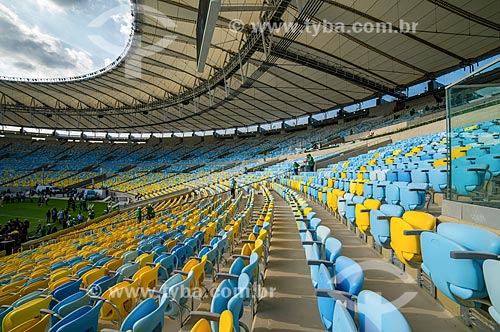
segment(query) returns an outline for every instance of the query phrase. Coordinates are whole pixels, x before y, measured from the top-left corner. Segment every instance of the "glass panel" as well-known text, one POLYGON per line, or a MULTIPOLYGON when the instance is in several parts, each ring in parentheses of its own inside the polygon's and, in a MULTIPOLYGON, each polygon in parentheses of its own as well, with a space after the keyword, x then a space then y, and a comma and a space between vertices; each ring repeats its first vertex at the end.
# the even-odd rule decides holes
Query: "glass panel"
MULTIPOLYGON (((452 200, 495 207, 500 207, 500 106, 500 58, 489 65, 480 69, 459 82, 447 87, 448 137, 448 148, 451 158, 448 164, 448 198, 452 200)), ((440 162, 447 163, 446 159, 440 162)))

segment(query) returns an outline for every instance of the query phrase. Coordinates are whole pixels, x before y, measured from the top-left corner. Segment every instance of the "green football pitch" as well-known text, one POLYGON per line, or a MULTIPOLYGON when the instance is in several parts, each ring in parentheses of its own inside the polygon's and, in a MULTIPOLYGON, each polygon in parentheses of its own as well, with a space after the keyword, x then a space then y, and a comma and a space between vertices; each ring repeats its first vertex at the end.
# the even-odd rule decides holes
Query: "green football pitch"
MULTIPOLYGON (((32 204, 29 198, 27 198, 24 203, 4 203, 0 208, 0 224, 5 226, 9 219, 15 220, 17 217, 21 221, 26 219, 29 220, 30 224, 29 234, 32 235, 35 231, 35 229, 39 221, 42 225, 46 223, 46 211, 55 207, 56 207, 58 211, 62 208, 67 208, 67 200, 53 198, 49 198, 48 205, 44 205, 43 207, 38 206, 37 202, 38 198, 34 196, 32 204)), ((100 202, 87 202, 87 207, 94 206, 95 217, 103 216, 102 215, 108 204, 100 202)), ((79 205, 77 200, 76 205, 76 212, 71 209, 69 211, 70 216, 76 217, 79 211, 79 205)), ((87 218, 87 213, 85 210, 83 213, 85 221, 87 218)), ((56 225, 59 230, 63 228, 58 222, 56 225)))

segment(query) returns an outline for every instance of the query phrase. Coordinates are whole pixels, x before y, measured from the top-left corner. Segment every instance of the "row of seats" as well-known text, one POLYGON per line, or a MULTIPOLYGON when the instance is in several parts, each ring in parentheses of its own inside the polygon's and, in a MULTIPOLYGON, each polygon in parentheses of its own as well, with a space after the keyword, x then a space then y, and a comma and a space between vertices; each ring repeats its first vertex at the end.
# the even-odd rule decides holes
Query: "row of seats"
MULTIPOLYGON (((419 211, 405 211, 401 206, 392 204, 382 204, 373 198, 358 202, 355 197, 350 198, 345 195, 335 200, 337 204, 328 205, 314 196, 310 197, 331 210, 336 216, 352 225, 351 230, 356 231, 365 236, 366 241, 370 235, 380 249, 387 249, 403 264, 418 269, 420 275, 426 276, 441 293, 463 307, 480 307, 485 301, 491 304, 488 310, 492 319, 498 322, 499 302, 497 289, 500 285, 492 273, 500 268, 500 236, 484 229, 467 225, 451 223, 438 224, 435 217, 427 213, 419 211)), ((320 235, 320 228, 313 218, 309 227, 320 235)), ((285 178, 280 180, 283 185, 289 187, 292 181, 285 178)), ((333 189, 330 195, 336 195, 337 191, 333 189)), ((313 217, 306 214, 307 219, 313 217)))
POLYGON ((311 282, 316 289, 315 293, 318 298, 318 307, 323 324, 328 331, 388 331, 411 331, 410 327, 405 318, 393 304, 378 294, 370 290, 363 290, 364 274, 362 267, 351 258, 341 255, 342 243, 337 239, 331 236, 331 231, 328 227, 321 225, 321 221, 304 199, 299 196, 297 192, 275 183, 273 188, 289 203, 294 213, 300 240, 304 249, 307 262, 310 268, 311 282))
MULTIPOLYGON (((74 330, 77 318, 91 326, 97 326, 97 318, 128 326, 132 319, 136 325, 140 322, 137 315, 144 314, 144 309, 153 310, 163 323, 163 312, 171 311, 171 316, 183 320, 175 292, 167 291, 177 284, 189 285, 190 289, 202 287, 205 273, 215 276, 216 270, 225 253, 230 252, 237 233, 242 235, 243 223, 248 221, 251 212, 253 193, 249 195, 246 213, 238 216, 235 220, 231 221, 242 196, 242 192, 236 200, 204 199, 190 204, 185 198, 168 201, 156 207, 158 211, 165 210, 148 223, 137 225, 130 221, 120 222, 116 218, 87 229, 82 233, 66 236, 61 242, 48 245, 12 256, 8 261, 4 260, 0 268, 2 287, 0 301, 9 308, 2 312, 4 331, 24 331, 26 321, 34 328, 50 325, 52 331, 74 330), (155 290, 159 279, 167 281, 158 290, 162 292, 159 305, 153 304, 154 300, 146 299, 148 290, 155 290), (145 299, 138 306, 137 298, 145 299), (43 294, 35 293, 41 288, 43 294), (81 293, 80 287, 87 289, 81 293), (45 293, 45 298, 38 298, 45 293)), ((129 217, 125 211, 119 218, 129 217)))
POLYGON ((216 279, 221 280, 216 289, 210 304, 210 312, 195 311, 190 313, 190 317, 201 318, 205 325, 205 329, 198 329, 196 325, 191 332, 214 332, 221 331, 222 323, 216 321, 226 311, 232 312, 234 332, 238 332, 242 329, 249 332, 249 328, 243 321, 244 307, 249 307, 252 320, 257 310, 257 304, 260 299, 260 290, 263 285, 268 256, 273 219, 274 199, 266 187, 263 187, 264 205, 254 224, 248 224, 248 234, 247 239, 240 240, 243 244, 239 255, 233 255, 234 260, 229 268, 228 273, 217 273, 216 279), (207 319, 212 321, 209 325, 207 319))

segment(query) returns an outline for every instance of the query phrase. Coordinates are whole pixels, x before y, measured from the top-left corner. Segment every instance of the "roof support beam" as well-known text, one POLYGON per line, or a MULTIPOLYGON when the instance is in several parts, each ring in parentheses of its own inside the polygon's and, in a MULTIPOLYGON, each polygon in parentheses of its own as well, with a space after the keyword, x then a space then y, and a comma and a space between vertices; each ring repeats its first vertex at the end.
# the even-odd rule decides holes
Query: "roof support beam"
POLYGON ((378 93, 387 94, 399 98, 403 98, 404 96, 401 92, 397 91, 397 88, 388 86, 381 83, 347 70, 338 66, 334 66, 319 59, 310 56, 298 54, 291 51, 274 48, 272 51, 273 55, 277 56, 283 59, 321 71, 322 71, 350 82, 363 88, 378 92, 378 93))
POLYGON ((498 32, 500 32, 500 24, 491 21, 485 18, 476 15, 459 7, 454 5, 448 1, 440 0, 426 0, 429 2, 437 6, 461 17, 472 21, 481 25, 489 28, 498 32))
POLYGON ((221 6, 220 12, 235 12, 254 11, 267 11, 272 10, 276 7, 273 6, 259 5, 255 5, 233 4, 235 5, 231 5, 221 6))
MULTIPOLYGON (((391 24, 392 29, 394 31, 398 31, 400 34, 427 46, 433 49, 449 56, 457 59, 462 61, 465 59, 450 51, 439 46, 429 42, 426 40, 419 37, 412 33, 403 32, 397 27, 391 24)), ((390 24, 389 23, 370 15, 365 12, 357 10, 350 6, 345 5, 333 0, 326 0, 327 3, 352 13, 359 16, 375 22, 380 23, 390 24)), ((424 73, 429 74, 423 70, 416 67, 412 68, 424 73)), ((432 2, 434 0, 427 0, 432 2)))

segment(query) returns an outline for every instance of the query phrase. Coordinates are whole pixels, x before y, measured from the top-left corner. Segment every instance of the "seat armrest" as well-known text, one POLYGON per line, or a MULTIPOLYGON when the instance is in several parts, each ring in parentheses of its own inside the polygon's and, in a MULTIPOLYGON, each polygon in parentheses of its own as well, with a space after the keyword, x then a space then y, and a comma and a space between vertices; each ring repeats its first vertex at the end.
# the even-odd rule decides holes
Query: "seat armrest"
POLYGON ((347 292, 337 290, 319 289, 315 289, 315 295, 318 297, 324 297, 331 298, 339 300, 355 300, 357 297, 354 295, 347 292))
POLYGON ((101 301, 105 302, 107 301, 104 297, 100 296, 90 296, 91 299, 95 301, 101 301))
POLYGON ((185 276, 189 275, 188 274, 188 272, 186 272, 179 270, 174 270, 173 273, 175 274, 179 274, 185 276))
POLYGON ((314 229, 299 229, 299 233, 304 233, 308 232, 308 231, 313 233, 317 231, 314 229))
POLYGON ((202 245, 201 248, 206 248, 213 249, 213 246, 209 245, 202 245))
POLYGON ((431 232, 427 230, 405 230, 403 234, 407 236, 418 235, 416 236, 420 235, 425 232, 431 232))
POLYGON ((146 265, 149 266, 155 267, 157 263, 149 262, 147 262, 146 265))
POLYGON ((216 279, 227 279, 236 280, 240 277, 239 276, 235 274, 225 273, 217 273, 216 275, 216 279))
POLYGON ((241 243, 255 243, 255 240, 251 240, 245 239, 247 240, 241 240, 241 243))
POLYGON ((164 293, 157 290, 152 289, 148 289, 148 293, 154 295, 158 295, 160 296, 164 294, 164 293))
POLYGON ((61 320, 62 318, 63 320, 63 317, 54 311, 53 310, 42 308, 44 309, 40 309, 40 313, 42 314, 49 315, 53 316, 61 320))
POLYGON ((45 314, 53 315, 57 315, 58 314, 54 311, 49 309, 40 309, 40 313, 45 314))
POLYGON ((212 237, 217 238, 221 238, 224 236, 220 235, 215 235, 212 237))
POLYGON ((390 221, 393 216, 379 216, 378 215, 377 220, 386 220, 390 221))
POLYGON ((322 264, 326 265, 328 267, 332 267, 336 264, 334 262, 327 260, 307 260, 307 265, 312 266, 318 266, 322 264))
POLYGON ((409 191, 412 192, 427 192, 427 190, 418 188, 410 188, 409 191))
POLYGON ((231 257, 236 258, 242 258, 244 260, 249 260, 250 258, 250 256, 240 255, 234 255, 231 257))
POLYGON ((485 168, 480 168, 474 167, 476 168, 472 167, 474 168, 469 168, 466 170, 471 171, 485 172, 488 170, 485 168))
POLYGON ((372 210, 368 209, 362 209, 364 210, 360 210, 359 212, 364 213, 368 213, 372 210))
POLYGON ((500 256, 498 255, 493 254, 485 252, 465 251, 451 251, 450 254, 450 258, 455 259, 467 259, 484 260, 491 259, 495 260, 499 260, 500 256))
POLYGON ((200 257, 194 256, 190 256, 189 259, 193 259, 197 261, 201 261, 203 259, 200 257))
POLYGON ((356 204, 354 203, 351 203, 347 204, 347 206, 356 206, 356 204))
POLYGON ((130 278, 124 278, 123 281, 135 282, 134 281, 134 280, 130 278))
POLYGON ((320 246, 324 244, 320 241, 302 241, 302 245, 311 245, 316 244, 320 246))
POLYGON ((193 318, 204 319, 206 319, 210 321, 218 322, 220 318, 220 314, 206 311, 193 311, 191 312, 190 312, 189 316, 193 318))
POLYGON ((102 329, 99 331, 104 332, 122 332, 119 330, 107 328, 103 328, 105 329, 102 329))

